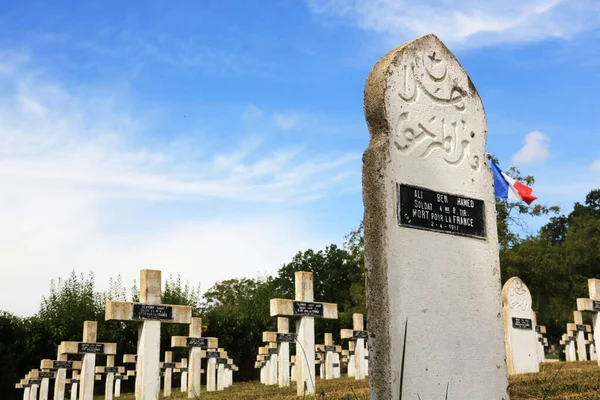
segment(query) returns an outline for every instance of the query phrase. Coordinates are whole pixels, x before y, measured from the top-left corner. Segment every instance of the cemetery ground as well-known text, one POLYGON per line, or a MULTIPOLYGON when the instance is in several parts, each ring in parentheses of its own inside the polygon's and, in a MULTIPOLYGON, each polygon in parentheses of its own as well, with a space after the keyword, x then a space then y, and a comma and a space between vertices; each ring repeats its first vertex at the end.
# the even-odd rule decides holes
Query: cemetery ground
MULTIPOLYGON (((540 373, 516 375, 509 378, 509 391, 511 400, 600 400, 600 369, 596 361, 589 362, 553 363, 542 363, 540 373)), ((204 386, 200 398, 207 400, 250 400, 261 399, 294 400, 303 398, 296 396, 296 391, 293 385, 288 388, 279 388, 275 386, 265 386, 255 381, 245 383, 236 383, 225 391, 217 392, 206 392, 204 386)), ((358 381, 353 378, 344 377, 339 379, 329 380, 317 379, 317 393, 314 397, 307 394, 306 398, 328 399, 335 400, 367 400, 369 392, 367 380, 358 381)), ((134 400, 133 392, 120 396, 121 400, 134 400)), ((184 399, 188 396, 174 391, 172 399, 184 399)), ((96 396, 94 400, 102 400, 104 396, 96 396)), ((448 399, 452 398, 452 392, 450 387, 448 399)))

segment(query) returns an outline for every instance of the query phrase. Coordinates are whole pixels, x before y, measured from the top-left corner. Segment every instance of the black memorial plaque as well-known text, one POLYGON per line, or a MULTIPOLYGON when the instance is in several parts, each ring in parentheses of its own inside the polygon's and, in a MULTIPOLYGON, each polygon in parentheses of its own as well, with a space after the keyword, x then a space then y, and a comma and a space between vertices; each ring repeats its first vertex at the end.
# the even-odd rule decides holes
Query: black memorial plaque
POLYGON ((186 346, 189 347, 196 347, 207 348, 208 346, 208 342, 207 338, 200 338, 188 337, 186 340, 186 346))
POLYGON ((530 319, 522 318, 518 318, 512 317, 512 322, 513 328, 527 330, 531 330, 533 329, 532 320, 530 319))
POLYGON ((218 358, 217 360, 217 364, 227 364, 227 359, 223 358, 218 358))
POLYGON ((171 306, 156 305, 138 304, 133 304, 133 319, 146 320, 173 320, 173 310, 171 306))
POLYGON ((168 369, 175 368, 176 364, 174 363, 163 363, 163 367, 164 369, 168 369))
POLYGON ((79 379, 71 379, 71 384, 78 384, 80 382, 79 379))
POLYGON ((593 307, 592 307, 594 312, 600 312, 600 301, 594 301, 596 300, 592 301, 593 305, 593 307))
POLYGON ((482 200, 465 197, 402 184, 397 184, 398 196, 398 216, 400 225, 413 228, 438 231, 445 233, 461 235, 479 238, 486 238, 485 213, 485 206, 482 200))
POLYGON ((320 356, 318 352, 315 352, 315 360, 320 360, 320 356))
POLYGON ((542 337, 538 337, 538 341, 541 343, 543 343, 543 338, 542 337))
POLYGON ((569 336, 568 338, 570 342, 576 342, 576 337, 574 336, 569 336))
POLYGON ((355 351, 349 351, 349 356, 353 356, 355 353, 355 351))
POLYGON ((123 380, 123 375, 115 375, 114 378, 116 380, 123 380))
POLYGON ((369 335, 368 331, 353 331, 353 338, 356 339, 368 339, 369 335))
POLYGON ((340 367, 340 364, 338 363, 333 363, 332 367, 333 366, 335 368, 340 367))
POLYGON ((118 371, 118 367, 105 367, 105 373, 117 373, 118 371))
POLYGON ((327 345, 325 346, 324 347, 324 351, 327 352, 335 352, 336 350, 336 346, 327 345))
POLYGON ((295 334, 291 333, 277 333, 276 337, 276 341, 279 343, 286 342, 294 342, 295 340, 295 334))
POLYGON ((220 356, 220 352, 216 351, 207 351, 206 354, 206 358, 219 358, 220 356))
POLYGON ((78 346, 78 353, 104 353, 104 344, 100 343, 79 343, 78 346))
POLYGON ((582 325, 578 324, 576 326, 577 331, 586 332, 587 328, 586 330, 586 325, 582 325))
POLYGON ((62 369, 60 368, 68 369, 72 369, 73 363, 72 361, 66 361, 56 360, 58 361, 53 361, 53 369, 62 369))
POLYGON ((30 379, 29 382, 30 385, 39 385, 41 384, 41 380, 37 379, 30 379))
POLYGON ((188 372, 188 368, 186 367, 182 367, 181 369, 180 367, 180 372, 188 372))
POLYGON ((536 325, 535 328, 536 333, 541 333, 541 327, 538 325, 536 325))
POLYGON ((39 378, 54 378, 54 373, 50 371, 43 371, 39 372, 39 378))
POLYGON ((274 355, 278 354, 278 349, 276 348, 269 348, 268 351, 270 355, 274 355))
POLYGON ((317 303, 304 302, 300 302, 294 301, 293 304, 293 311, 294 315, 314 316, 319 317, 323 317, 324 313, 323 308, 323 304, 317 303))

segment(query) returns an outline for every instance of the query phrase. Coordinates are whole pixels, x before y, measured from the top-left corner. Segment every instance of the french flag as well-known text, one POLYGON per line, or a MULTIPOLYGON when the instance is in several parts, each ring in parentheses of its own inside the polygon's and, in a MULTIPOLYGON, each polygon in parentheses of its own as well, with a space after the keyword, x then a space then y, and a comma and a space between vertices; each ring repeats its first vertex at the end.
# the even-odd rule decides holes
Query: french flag
POLYGON ((490 161, 494 179, 494 186, 495 196, 498 198, 502 198, 523 201, 529 205, 538 198, 532 195, 533 189, 515 180, 502 171, 496 164, 490 161))

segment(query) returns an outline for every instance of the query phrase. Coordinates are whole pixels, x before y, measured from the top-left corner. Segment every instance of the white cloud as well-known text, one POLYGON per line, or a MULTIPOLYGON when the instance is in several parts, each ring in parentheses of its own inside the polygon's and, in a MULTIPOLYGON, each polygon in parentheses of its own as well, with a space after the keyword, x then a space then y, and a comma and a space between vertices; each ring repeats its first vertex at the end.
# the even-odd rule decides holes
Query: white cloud
POLYGON ((544 161, 549 156, 549 147, 548 143, 549 139, 545 135, 538 131, 532 131, 525 136, 525 144, 512 158, 512 163, 518 165, 529 164, 544 161))
POLYGON ((371 31, 382 35, 395 45, 397 45, 425 34, 433 33, 452 46, 476 47, 500 43, 531 42, 552 38, 568 38, 600 25, 600 3, 596 0, 468 0, 457 1, 437 0, 307 0, 310 8, 313 12, 325 18, 341 19, 366 31, 371 31))
POLYGON ((141 110, 133 119, 115 99, 124 99, 124 94, 99 95, 87 87, 83 94, 59 83, 40 79, 44 74, 28 70, 26 61, 17 68, 4 59, 0 71, 0 133, 0 263, 4 267, 0 287, 0 309, 31 315, 47 291, 50 279, 66 276, 71 269, 84 272, 94 270, 101 287, 106 287, 109 278, 121 274, 128 283, 144 268, 161 268, 165 276, 172 273, 202 284, 204 290, 217 280, 257 274, 266 271, 273 273, 297 251, 307 247, 320 247, 340 238, 326 237, 310 227, 313 220, 293 206, 355 187, 359 177, 359 155, 347 153, 307 154, 300 145, 267 150, 267 144, 256 138, 249 138, 219 152, 209 149, 194 151, 188 148, 201 147, 202 141, 186 143, 175 141, 159 148, 151 148, 143 142, 147 132, 141 110), (181 206, 205 211, 186 218, 169 218, 181 206), (349 170, 355 170, 356 174, 338 179, 349 170), (179 153, 183 146, 188 150, 184 157, 179 153))
POLYGON ((600 160, 595 160, 590 166, 592 170, 596 171, 600 171, 600 160))
POLYGON ((275 123, 280 129, 285 130, 290 130, 296 127, 299 121, 299 117, 294 114, 289 114, 277 113, 272 117, 275 123))

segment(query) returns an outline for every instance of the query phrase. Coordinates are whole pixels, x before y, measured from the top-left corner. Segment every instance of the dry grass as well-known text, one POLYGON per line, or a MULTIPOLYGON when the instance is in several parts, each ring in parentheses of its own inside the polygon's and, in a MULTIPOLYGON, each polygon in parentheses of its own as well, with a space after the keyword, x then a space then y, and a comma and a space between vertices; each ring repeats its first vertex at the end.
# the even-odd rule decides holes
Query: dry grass
MULTIPOLYGON (((543 364, 539 374, 528 374, 511 377, 509 381, 510 400, 600 400, 600 369, 595 361, 579 363, 561 363, 543 364)), ((256 382, 236 384, 222 392, 206 392, 204 386, 201 396, 202 400, 256 400, 260 399, 279 400, 297 400, 295 393, 295 385, 289 388, 281 389, 275 386, 266 386, 256 382)), ((359 381, 352 378, 343 378, 329 381, 317 379, 317 399, 340 400, 367 400, 369 392, 367 380, 359 381)), ((183 399, 187 397, 175 389, 172 399, 183 399)), ((122 395, 121 400, 134 400, 133 394, 122 395)), ((104 397, 96 397, 96 400, 100 400, 104 397)), ((315 397, 306 396, 307 399, 315 397)))

